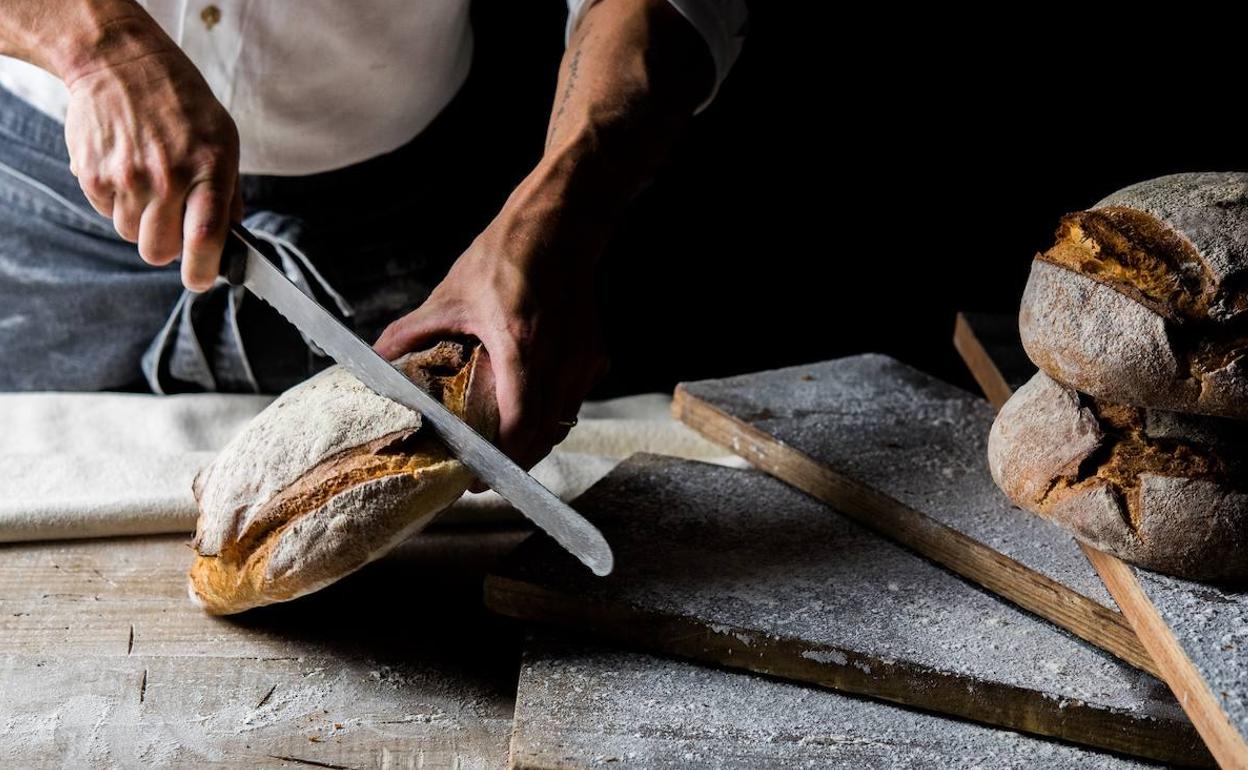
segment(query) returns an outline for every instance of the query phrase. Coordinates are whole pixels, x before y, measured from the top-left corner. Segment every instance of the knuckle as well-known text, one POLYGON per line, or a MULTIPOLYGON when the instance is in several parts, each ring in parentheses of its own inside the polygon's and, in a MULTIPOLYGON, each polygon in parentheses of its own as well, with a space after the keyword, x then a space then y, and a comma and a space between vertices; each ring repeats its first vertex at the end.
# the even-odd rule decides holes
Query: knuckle
POLYGON ((111 186, 105 176, 97 171, 90 171, 88 172, 82 172, 79 177, 80 184, 85 192, 90 196, 103 197, 111 193, 111 186))
POLYGON ((147 175, 146 170, 137 164, 132 162, 128 162, 121 165, 114 174, 115 183, 120 187, 124 189, 134 189, 144 185, 147 180, 147 175))
POLYGON ((164 159, 149 164, 146 176, 146 181, 150 186, 153 193, 162 198, 167 197, 185 186, 186 174, 164 159))
POLYGON ((223 219, 219 215, 213 214, 199 219, 190 224, 186 233, 186 240, 198 247, 205 245, 214 241, 221 229, 223 219))
POLYGON ((197 178, 220 177, 233 172, 238 153, 236 140, 224 142, 214 140, 201 143, 194 151, 190 158, 189 164, 197 178))
POLYGON ((197 250, 215 242, 219 239, 226 223, 225 218, 216 206, 208 211, 186 223, 184 235, 189 246, 197 250))
POLYGON ((235 155, 236 140, 231 140, 226 142, 213 142, 206 145, 203 149, 204 160, 209 164, 215 166, 225 165, 231 161, 235 155))
POLYGON ((170 198, 178 186, 176 180, 164 174, 158 173, 151 176, 147 183, 149 189, 154 198, 160 200, 164 200, 170 198))

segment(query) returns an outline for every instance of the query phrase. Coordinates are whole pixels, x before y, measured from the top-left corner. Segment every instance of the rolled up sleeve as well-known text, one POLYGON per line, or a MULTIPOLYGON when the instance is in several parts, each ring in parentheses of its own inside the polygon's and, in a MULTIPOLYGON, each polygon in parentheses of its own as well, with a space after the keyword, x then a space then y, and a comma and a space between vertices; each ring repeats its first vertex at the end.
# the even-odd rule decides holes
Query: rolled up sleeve
MULTIPOLYGON (((715 82, 708 96, 695 111, 696 115, 713 101, 722 83, 738 57, 744 40, 748 15, 745 0, 666 0, 690 22, 706 43, 715 66, 715 82)), ((569 40, 585 14, 596 0, 567 0, 569 13, 565 33, 565 44, 569 40)))

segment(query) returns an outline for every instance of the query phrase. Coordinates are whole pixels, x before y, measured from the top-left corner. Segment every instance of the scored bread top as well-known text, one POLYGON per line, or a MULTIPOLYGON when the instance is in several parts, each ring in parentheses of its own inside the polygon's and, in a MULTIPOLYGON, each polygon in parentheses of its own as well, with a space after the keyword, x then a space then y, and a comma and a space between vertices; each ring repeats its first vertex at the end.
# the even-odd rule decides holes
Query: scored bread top
POLYGON ((1203 172, 1165 176, 1132 185, 1106 197, 1089 210, 1063 216, 1054 246, 1036 256, 1019 311, 1020 335, 1027 353, 1039 367, 1058 380, 1097 397, 1138 406, 1248 419, 1248 174, 1237 172, 1203 172))
MULTIPOLYGON (((227 613, 298 596, 325 586, 382 554, 414 532, 464 492, 473 477, 429 429, 422 429, 419 415, 372 392, 343 368, 334 367, 283 394, 249 425, 196 480, 194 487, 201 511, 194 544, 198 555, 190 574, 191 597, 212 613, 227 613)), ((470 352, 459 343, 442 343, 432 349, 408 355, 396 362, 404 374, 444 403, 448 409, 490 438, 496 429, 497 417, 488 360, 480 346, 470 352)))
POLYGON ((1133 184, 1106 197, 1087 210, 1063 216, 1054 246, 1036 258, 1063 266, 1114 288, 1173 322, 1232 322, 1248 311, 1248 174, 1236 172, 1203 172, 1171 175, 1133 184))
POLYGON ((1163 250, 1170 253, 1178 251, 1178 268, 1184 278, 1200 282, 1207 316, 1220 322, 1233 319, 1248 310, 1248 287, 1244 282, 1248 275, 1248 172, 1190 172, 1170 175, 1138 182, 1108 195, 1092 207, 1092 211, 1115 212, 1123 209, 1145 213, 1169 230, 1156 240, 1172 243, 1176 234, 1182 243, 1163 250))
MULTIPOLYGON (((266 504, 310 470, 334 455, 366 444, 399 440, 416 432, 421 427, 421 414, 373 392, 341 366, 333 366, 279 396, 221 451, 215 461, 195 478, 193 488, 201 513, 194 546, 201 555, 217 554, 227 541, 244 538, 266 504), (283 411, 297 401, 299 416, 293 420, 283 411)), ((397 363, 416 384, 427 389, 431 388, 430 368, 458 368, 464 364, 464 349, 456 343, 442 342, 430 350, 400 358, 397 363)))

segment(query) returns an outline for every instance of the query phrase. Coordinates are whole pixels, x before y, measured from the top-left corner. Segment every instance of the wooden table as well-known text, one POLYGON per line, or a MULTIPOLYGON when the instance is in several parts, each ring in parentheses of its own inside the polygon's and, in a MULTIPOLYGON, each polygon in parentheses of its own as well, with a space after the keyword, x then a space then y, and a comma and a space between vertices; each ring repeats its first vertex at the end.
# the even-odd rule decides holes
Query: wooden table
POLYGON ((525 530, 431 532, 325 591, 289 604, 259 609, 233 620, 207 617, 187 601, 184 574, 192 556, 183 536, 0 545, 0 767, 162 766, 505 768, 519 664, 518 629, 485 613, 479 597, 482 575, 526 534, 525 530))

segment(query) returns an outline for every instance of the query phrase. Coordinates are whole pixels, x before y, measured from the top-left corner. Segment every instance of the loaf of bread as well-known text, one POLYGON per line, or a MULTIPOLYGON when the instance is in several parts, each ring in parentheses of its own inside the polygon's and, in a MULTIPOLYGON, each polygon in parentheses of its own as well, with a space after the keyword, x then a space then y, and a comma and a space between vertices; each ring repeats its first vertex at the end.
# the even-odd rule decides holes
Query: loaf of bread
POLYGON ((1110 195, 1088 210, 1063 217, 1054 246, 1035 258, 1020 311, 1020 332, 1024 347, 1036 366, 1079 391, 1120 404, 1246 419, 1248 411, 1248 174, 1232 172, 1181 173, 1137 183, 1110 195))
POLYGON ((1217 581, 1237 581, 1248 578, 1248 480, 1247 476, 1248 424, 1236 421, 1111 404, 1079 393, 1040 372, 1015 393, 999 413, 989 434, 988 459, 993 479, 1017 505, 1064 525, 1085 543, 1143 567, 1186 578, 1217 581))
MULTIPOLYGON (((197 556, 189 574, 189 596, 211 614, 227 614, 294 598, 322 588, 383 554, 423 527, 464 492, 474 478, 413 411, 372 392, 342 367, 332 367, 283 394, 251 422, 195 480, 194 489, 200 512, 193 544, 197 556)), ((444 341, 428 351, 411 354, 396 362, 400 370, 484 435, 492 438, 498 426, 492 375, 484 350, 444 341)))

